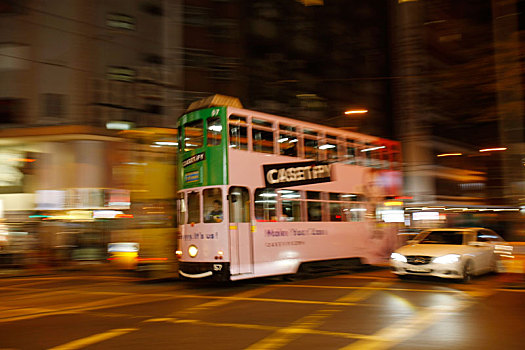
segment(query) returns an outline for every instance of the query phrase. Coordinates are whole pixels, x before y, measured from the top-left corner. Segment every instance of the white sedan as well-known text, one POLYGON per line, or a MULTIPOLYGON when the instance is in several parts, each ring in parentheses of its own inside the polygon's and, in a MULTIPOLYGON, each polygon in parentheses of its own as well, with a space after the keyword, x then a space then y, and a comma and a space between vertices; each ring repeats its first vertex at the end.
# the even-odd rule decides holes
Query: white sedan
POLYGON ((504 240, 492 230, 484 228, 439 228, 422 231, 408 244, 399 248, 391 254, 390 265, 393 272, 401 278, 412 275, 459 279, 467 283, 472 276, 490 272, 496 272, 498 264, 498 245, 505 245, 504 240))

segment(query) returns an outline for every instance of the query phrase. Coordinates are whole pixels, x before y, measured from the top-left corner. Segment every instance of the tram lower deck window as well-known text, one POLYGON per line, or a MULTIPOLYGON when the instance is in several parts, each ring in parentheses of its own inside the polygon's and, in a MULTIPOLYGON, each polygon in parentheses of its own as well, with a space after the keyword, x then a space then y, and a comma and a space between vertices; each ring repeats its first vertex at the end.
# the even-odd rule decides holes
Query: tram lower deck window
POLYGON ((218 223, 223 221, 222 195, 222 192, 220 188, 210 188, 203 191, 204 217, 204 222, 209 223, 218 223))
POLYGON ((280 195, 281 203, 281 221, 302 221, 301 209, 301 205, 302 201, 300 200, 301 196, 300 191, 283 189, 278 191, 280 195))
POLYGON ((274 189, 270 189, 260 188, 255 190, 254 201, 255 217, 257 221, 276 221, 276 214, 277 194, 274 189))
POLYGON ((188 218, 187 223, 199 223, 200 221, 200 197, 198 192, 192 192, 188 194, 187 200, 188 218))

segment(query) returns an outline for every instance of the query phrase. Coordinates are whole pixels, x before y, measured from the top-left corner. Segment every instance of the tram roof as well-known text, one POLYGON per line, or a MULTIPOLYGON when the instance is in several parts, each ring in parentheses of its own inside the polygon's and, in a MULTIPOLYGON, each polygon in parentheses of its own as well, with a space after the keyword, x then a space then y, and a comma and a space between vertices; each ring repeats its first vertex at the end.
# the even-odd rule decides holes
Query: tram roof
POLYGON ((239 99, 234 97, 219 94, 215 94, 206 98, 192 102, 186 110, 185 114, 186 113, 196 110, 205 108, 223 106, 239 108, 243 108, 243 106, 239 99))

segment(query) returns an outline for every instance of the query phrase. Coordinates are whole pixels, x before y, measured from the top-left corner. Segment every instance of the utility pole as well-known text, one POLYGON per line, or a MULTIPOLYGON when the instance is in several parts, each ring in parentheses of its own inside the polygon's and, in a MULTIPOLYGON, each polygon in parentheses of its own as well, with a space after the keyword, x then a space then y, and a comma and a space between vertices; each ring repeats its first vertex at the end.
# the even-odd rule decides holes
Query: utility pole
POLYGON ((422 76, 425 69, 426 57, 423 45, 423 22, 424 18, 422 0, 399 0, 394 4, 393 53, 395 64, 395 76, 399 77, 395 85, 395 115, 397 122, 398 133, 402 142, 404 163, 404 192, 411 195, 415 203, 429 203, 434 201, 435 186, 431 177, 427 173, 427 168, 433 161, 428 147, 429 131, 425 123, 426 110, 422 101, 424 94, 422 76))
POLYGON ((501 146, 509 148, 502 156, 503 194, 508 205, 525 205, 525 144, 523 88, 522 79, 520 49, 521 45, 518 24, 518 9, 516 0, 492 0, 495 66, 496 78, 497 107, 501 146))

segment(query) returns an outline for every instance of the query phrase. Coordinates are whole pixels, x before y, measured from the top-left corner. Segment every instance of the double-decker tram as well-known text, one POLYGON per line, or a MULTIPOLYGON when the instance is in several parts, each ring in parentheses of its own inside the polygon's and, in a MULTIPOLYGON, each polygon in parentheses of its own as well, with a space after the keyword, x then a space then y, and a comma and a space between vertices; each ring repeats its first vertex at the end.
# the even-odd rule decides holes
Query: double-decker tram
POLYGON ((400 144, 394 141, 264 113, 243 109, 238 99, 217 95, 192 104, 179 120, 179 153, 178 158, 180 218, 180 231, 178 239, 179 276, 189 278, 213 278, 219 280, 237 280, 256 277, 295 274, 301 269, 333 264, 355 263, 374 264, 384 262, 396 247, 396 234, 377 214, 386 199, 399 195, 401 178, 400 144))

